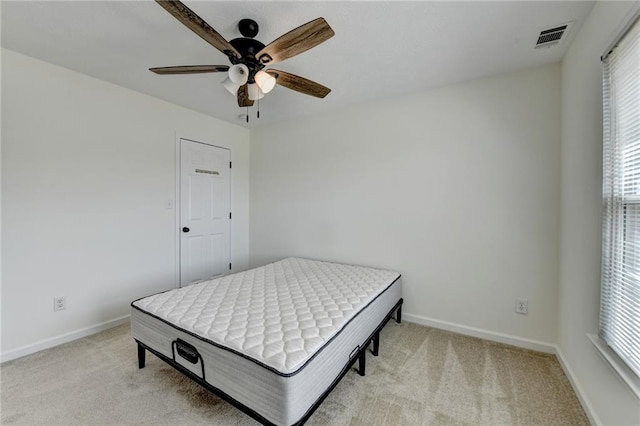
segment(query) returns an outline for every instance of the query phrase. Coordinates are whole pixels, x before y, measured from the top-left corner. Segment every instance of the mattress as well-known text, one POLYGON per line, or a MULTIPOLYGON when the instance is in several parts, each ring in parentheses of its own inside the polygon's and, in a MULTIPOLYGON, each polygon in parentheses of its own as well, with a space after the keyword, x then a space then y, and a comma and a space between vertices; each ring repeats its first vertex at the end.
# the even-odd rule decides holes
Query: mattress
POLYGON ((248 408, 251 413, 271 423, 288 425, 300 421, 312 410, 342 373, 401 299, 401 280, 398 272, 297 258, 289 258, 261 267, 146 297, 133 302, 131 320, 133 337, 147 347, 180 365, 233 400, 248 408), (190 359, 189 353, 176 356, 178 343, 198 353, 190 359))

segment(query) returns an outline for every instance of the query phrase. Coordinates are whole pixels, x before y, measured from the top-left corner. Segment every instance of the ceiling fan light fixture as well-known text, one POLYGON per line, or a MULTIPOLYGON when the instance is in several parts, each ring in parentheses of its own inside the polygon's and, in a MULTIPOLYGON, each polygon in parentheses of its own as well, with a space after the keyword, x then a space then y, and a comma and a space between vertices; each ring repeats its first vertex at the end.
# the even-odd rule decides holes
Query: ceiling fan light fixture
POLYGON ((252 83, 254 84, 248 84, 247 88, 248 94, 248 98, 251 100, 258 100, 264 97, 265 95, 263 91, 260 88, 257 83, 252 83))
POLYGON ((269 93, 276 85, 276 78, 269 74, 263 71, 258 71, 255 76, 255 82, 258 86, 260 90, 263 94, 269 93))
POLYGON ((225 88, 228 91, 234 96, 236 96, 240 85, 235 83, 228 77, 226 79, 221 82, 221 83, 225 88))
POLYGON ((243 64, 237 64, 230 67, 228 73, 228 78, 234 83, 239 86, 241 86, 247 83, 249 75, 249 70, 247 66, 243 64))

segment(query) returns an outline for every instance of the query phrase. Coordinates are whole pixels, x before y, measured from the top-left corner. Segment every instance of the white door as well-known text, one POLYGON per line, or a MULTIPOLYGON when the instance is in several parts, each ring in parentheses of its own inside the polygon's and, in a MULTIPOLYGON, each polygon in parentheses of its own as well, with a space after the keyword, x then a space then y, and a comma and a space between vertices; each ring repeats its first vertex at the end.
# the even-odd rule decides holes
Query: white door
POLYGON ((230 150, 187 140, 180 139, 180 287, 226 274, 231 269, 230 258, 230 222, 231 218, 230 201, 230 150))

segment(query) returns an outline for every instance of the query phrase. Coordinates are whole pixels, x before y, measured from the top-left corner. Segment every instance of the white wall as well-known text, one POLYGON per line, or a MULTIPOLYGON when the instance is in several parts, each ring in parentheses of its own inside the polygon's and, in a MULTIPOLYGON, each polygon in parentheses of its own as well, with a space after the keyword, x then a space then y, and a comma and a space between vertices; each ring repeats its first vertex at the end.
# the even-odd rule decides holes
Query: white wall
POLYGON ((294 255, 395 269, 403 274, 405 309, 411 320, 427 323, 432 319, 528 339, 553 343, 556 339, 559 234, 560 66, 556 64, 478 80, 298 121, 257 129, 251 133, 251 264, 258 265, 285 256, 294 255), (514 314, 514 297, 529 298, 529 316, 514 314))
POLYGON ((175 198, 175 134, 205 139, 231 149, 234 164, 232 179, 233 220, 232 231, 232 260, 236 270, 247 268, 249 260, 248 210, 249 196, 249 133, 246 129, 74 72, 2 49, 2 231, 2 356, 6 359, 28 352, 62 336, 128 315, 130 302, 136 298, 173 287, 175 283, 175 210, 165 210, 165 200, 175 198), (53 296, 67 295, 67 311, 53 313, 53 296))
POLYGON ((572 44, 562 64, 562 149, 561 255, 558 344, 588 402, 597 421, 607 424, 640 424, 640 403, 606 363, 600 357, 585 333, 598 333, 601 245, 602 133, 602 66, 599 58, 615 35, 619 26, 628 19, 633 2, 597 2, 591 14, 572 44))

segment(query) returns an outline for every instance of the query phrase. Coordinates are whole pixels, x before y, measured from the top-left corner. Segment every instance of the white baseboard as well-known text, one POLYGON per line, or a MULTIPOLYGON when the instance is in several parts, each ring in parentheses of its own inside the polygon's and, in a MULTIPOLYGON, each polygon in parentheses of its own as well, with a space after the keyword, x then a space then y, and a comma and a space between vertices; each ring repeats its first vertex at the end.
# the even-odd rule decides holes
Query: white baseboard
POLYGON ((405 319, 409 322, 415 323, 435 328, 492 341, 541 352, 555 354, 557 352, 555 344, 528 339, 481 329, 453 323, 406 313, 402 312, 402 319, 405 319))
POLYGON ((5 352, 0 354, 0 363, 2 363, 28 355, 75 340, 121 325, 129 321, 130 314, 92 326, 77 330, 54 337, 43 340, 38 342, 5 352))
POLYGON ((566 358, 560 348, 556 344, 556 356, 562 368, 569 380, 589 420, 592 425, 603 425, 596 413, 579 382, 566 358))

